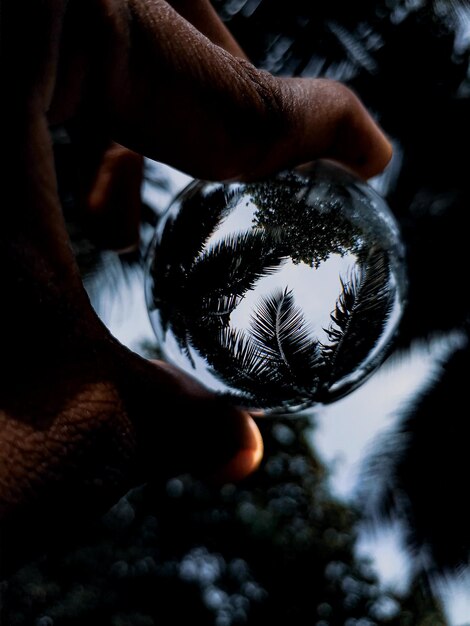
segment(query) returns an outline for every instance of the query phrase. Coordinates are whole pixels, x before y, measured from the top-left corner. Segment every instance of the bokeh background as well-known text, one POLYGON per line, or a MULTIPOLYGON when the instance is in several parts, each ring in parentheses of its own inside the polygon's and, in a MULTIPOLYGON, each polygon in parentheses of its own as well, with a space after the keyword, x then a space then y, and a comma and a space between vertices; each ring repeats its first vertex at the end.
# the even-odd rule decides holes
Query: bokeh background
MULTIPOLYGON (((73 626, 77 625, 144 626, 196 623, 211 626, 282 624, 321 626, 470 626, 470 513, 468 508, 470 423, 468 417, 469 344, 468 245, 470 110, 470 5, 456 0, 316 0, 291 0, 284 4, 267 0, 214 0, 214 5, 254 64, 278 75, 325 76, 346 82, 358 93, 394 142, 394 159, 385 172, 370 182, 387 200, 400 225, 406 249, 409 284, 409 300, 395 350, 376 374, 354 393, 321 411, 261 422, 267 450, 260 471, 240 484, 214 489, 186 474, 162 483, 149 482, 135 487, 85 534, 57 552, 44 554, 0 584, 2 625, 73 626)), ((55 136, 62 200, 87 290, 97 311, 120 341, 147 357, 159 356, 147 314, 142 283, 145 254, 155 225, 174 195, 190 181, 185 174, 148 160, 143 191, 143 220, 140 249, 127 255, 99 249, 78 224, 77 174, 73 141, 58 129, 55 136)))

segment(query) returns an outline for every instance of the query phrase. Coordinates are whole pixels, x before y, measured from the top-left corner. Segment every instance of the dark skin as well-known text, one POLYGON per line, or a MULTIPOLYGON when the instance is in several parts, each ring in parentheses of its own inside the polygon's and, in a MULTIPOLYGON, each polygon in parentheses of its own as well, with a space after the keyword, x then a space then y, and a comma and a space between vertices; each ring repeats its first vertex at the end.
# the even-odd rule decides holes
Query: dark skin
POLYGON ((54 525, 76 524, 93 510, 102 510, 129 486, 148 477, 163 478, 186 470, 217 481, 242 479, 257 467, 262 457, 262 441, 255 423, 247 413, 224 404, 185 375, 164 364, 144 360, 117 342, 97 317, 88 300, 69 243, 57 191, 49 126, 64 123, 75 129, 87 171, 85 197, 88 210, 114 234, 119 249, 133 245, 138 235, 138 210, 142 155, 170 164, 196 177, 216 180, 253 179, 321 157, 336 160, 365 179, 382 171, 392 155, 389 142, 355 95, 335 81, 275 78, 252 67, 206 0, 52 0, 0 1, 0 70, 4 96, 1 103, 4 202, 0 214, 0 273, 3 291, 0 330, 4 370, 0 392, 0 516, 3 539, 8 546, 17 546, 26 528, 36 544, 54 525))

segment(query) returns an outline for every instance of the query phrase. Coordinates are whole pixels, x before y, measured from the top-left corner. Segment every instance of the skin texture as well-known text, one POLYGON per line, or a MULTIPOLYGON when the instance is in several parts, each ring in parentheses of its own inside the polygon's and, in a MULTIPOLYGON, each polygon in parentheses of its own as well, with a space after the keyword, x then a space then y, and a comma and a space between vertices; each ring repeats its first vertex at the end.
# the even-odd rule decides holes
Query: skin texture
POLYGON ((239 480, 256 468, 262 457, 262 440, 250 416, 223 404, 186 376, 164 364, 146 361, 119 344, 108 332, 89 305, 71 249, 59 203, 49 127, 56 124, 68 124, 79 146, 84 170, 84 203, 100 228, 114 234, 113 247, 124 248, 135 244, 138 232, 142 155, 170 164, 194 176, 214 180, 252 179, 320 157, 335 159, 365 178, 381 172, 391 157, 390 144, 354 94, 334 81, 275 78, 252 67, 206 0, 180 0, 170 3, 159 0, 25 0, 20 3, 0 0, 0 76, 3 94, 0 119, 4 160, 1 189, 4 196, 0 213, 0 273, 3 295, 0 311, 0 331, 4 371, 0 392, 0 519, 1 563, 5 568, 22 554, 19 545, 38 545, 59 527, 78 525, 93 511, 105 509, 126 487, 145 478, 163 479, 175 472, 190 471, 215 480, 239 480))

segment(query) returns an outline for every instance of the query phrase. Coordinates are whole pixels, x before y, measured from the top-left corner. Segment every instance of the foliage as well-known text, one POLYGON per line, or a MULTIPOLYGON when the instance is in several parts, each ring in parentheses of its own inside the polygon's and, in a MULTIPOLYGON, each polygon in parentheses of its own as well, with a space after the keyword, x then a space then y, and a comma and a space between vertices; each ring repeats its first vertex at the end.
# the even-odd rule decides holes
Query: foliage
POLYGON ((356 254, 360 247, 360 231, 348 220, 343 211, 348 200, 346 190, 343 199, 336 189, 334 193, 313 199, 314 190, 308 186, 303 178, 285 174, 280 180, 280 184, 264 182, 253 184, 247 187, 258 210, 255 216, 255 225, 269 230, 279 229, 282 233, 283 242, 294 263, 302 262, 316 268, 332 254, 338 254, 342 256, 346 253, 356 254))
POLYGON ((423 581, 418 579, 410 596, 400 596, 380 587, 370 563, 354 556, 356 512, 329 495, 326 471, 307 444, 308 421, 279 420, 261 424, 266 447, 265 461, 257 473, 238 487, 229 484, 217 489, 187 475, 174 476, 162 485, 147 485, 133 490, 110 510, 84 540, 71 538, 68 551, 47 555, 17 572, 3 587, 3 621, 10 626, 81 626, 85 624, 104 626, 146 626, 194 623, 210 626, 252 624, 258 626, 282 624, 326 624, 338 626, 361 623, 385 626, 412 626, 429 623, 433 626, 445 626, 439 607, 430 601, 423 581))
POLYGON ((246 406, 259 406, 279 410, 308 405, 320 399, 328 400, 331 385, 351 373, 363 363, 379 342, 388 320, 395 292, 390 280, 387 254, 376 247, 370 252, 359 228, 348 212, 355 212, 346 188, 339 185, 337 195, 323 179, 310 185, 297 175, 283 174, 278 184, 257 183, 249 186, 242 193, 240 185, 228 188, 196 185, 181 195, 156 238, 150 276, 150 306, 158 312, 163 338, 170 332, 194 368, 193 350, 204 359, 214 376, 228 385, 232 396, 246 406), (358 256, 357 274, 341 284, 341 290, 330 328, 325 329, 330 343, 322 346, 309 327, 289 288, 263 297, 252 310, 250 327, 242 330, 232 326, 232 316, 249 292, 255 290, 260 280, 276 272, 288 261, 308 263, 316 268, 333 253, 342 255, 347 252, 358 256), (256 207, 252 229, 234 232, 210 239, 224 218, 240 209, 247 197, 256 207), (201 215, 202 226, 194 227, 195 210, 201 215))
POLYGON ((386 325, 393 305, 394 291, 389 288, 390 271, 386 257, 382 251, 371 249, 367 259, 352 274, 347 282, 341 281, 343 288, 331 317, 331 324, 326 330, 330 343, 323 346, 323 353, 330 372, 330 380, 336 380, 349 373, 369 355, 370 355, 382 334, 386 325))

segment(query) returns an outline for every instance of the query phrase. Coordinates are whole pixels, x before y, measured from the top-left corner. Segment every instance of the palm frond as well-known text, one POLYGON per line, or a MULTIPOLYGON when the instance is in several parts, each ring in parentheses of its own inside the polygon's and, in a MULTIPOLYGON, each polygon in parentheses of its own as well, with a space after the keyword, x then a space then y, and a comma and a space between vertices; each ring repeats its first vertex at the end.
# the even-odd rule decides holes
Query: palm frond
POLYGON ((223 347, 225 354, 230 356, 226 362, 223 358, 220 363, 221 367, 218 371, 223 371, 225 379, 238 384, 243 381, 255 382, 258 387, 263 382, 269 369, 269 365, 262 357, 257 345, 253 342, 251 336, 244 331, 231 328, 225 328, 220 330, 218 338, 218 344, 223 347))
POLYGON ((250 331, 264 359, 269 360, 285 383, 298 390, 305 389, 312 393, 316 388, 322 373, 322 357, 318 341, 312 337, 311 329, 305 319, 302 310, 294 305, 293 293, 287 289, 275 291, 271 296, 263 298, 252 317, 250 331))
POLYGON ((230 316, 240 303, 242 297, 237 294, 214 294, 204 298, 200 311, 202 319, 209 325, 214 327, 227 326, 230 322, 230 316))
POLYGON ((246 332, 242 330, 237 330, 230 327, 221 327, 216 332, 205 324, 197 328, 193 327, 191 334, 191 343, 202 356, 206 359, 209 366, 215 376, 222 380, 236 392, 244 392, 247 397, 252 399, 257 398, 257 402, 266 401, 266 386, 276 379, 277 373, 270 370, 269 363, 262 358, 257 346, 246 332))
POLYGON ((393 303, 394 293, 389 287, 390 270, 386 254, 381 250, 373 250, 363 264, 351 274, 348 280, 340 278, 342 291, 330 316, 331 320, 330 326, 325 329, 330 343, 322 346, 322 351, 330 371, 329 378, 330 383, 353 371, 359 366, 373 349, 381 337, 390 315, 393 303))
MULTIPOLYGON (((291 360, 291 369, 287 369, 284 363, 280 363, 280 358, 275 358, 254 335, 251 330, 234 329, 228 325, 212 326, 206 323, 192 325, 189 335, 189 342, 206 360, 214 375, 225 382, 233 391, 233 399, 246 405, 289 410, 290 406, 303 404, 311 401, 317 388, 319 351, 317 343, 304 337, 303 344, 301 339, 294 337, 290 340, 283 336, 286 352, 291 360)), ((297 332, 303 325, 299 319, 296 324, 297 332)))
POLYGON ((160 310, 161 317, 169 327, 174 319, 178 318, 178 332, 181 333, 183 321, 190 335, 197 329, 202 321, 211 328, 211 332, 223 325, 227 325, 232 312, 246 292, 253 288, 259 279, 275 272, 285 259, 276 238, 258 229, 227 236, 198 257, 191 268, 185 269, 180 264, 170 267, 159 288, 155 284, 152 292, 154 306, 160 310))
POLYGON ((276 237, 259 228, 248 231, 229 235, 216 243, 199 257, 194 264, 188 277, 188 287, 201 299, 221 295, 232 295, 241 297, 254 286, 260 278, 273 274, 280 267, 287 257, 280 243, 276 237))
POLYGON ((183 191, 180 197, 176 201, 180 206, 179 212, 173 217, 168 218, 158 246, 157 254, 161 252, 167 265, 173 261, 184 267, 189 268, 197 255, 201 253, 207 241, 216 229, 222 220, 234 207, 240 195, 238 187, 225 188, 222 184, 210 186, 202 191, 200 182, 195 184, 183 191))
POLYGON ((167 218, 163 232, 153 248, 153 257, 150 270, 150 274, 152 281, 152 292, 154 307, 158 308, 162 302, 174 300, 174 296, 178 294, 195 260, 201 253, 207 241, 227 214, 232 210, 238 199, 239 193, 237 188, 226 189, 221 185, 212 186, 203 194, 200 188, 200 184, 194 184, 192 188, 184 191, 179 200, 180 208, 178 214, 167 218))

